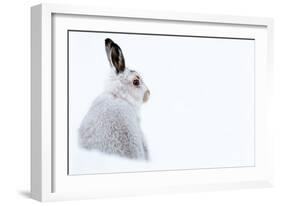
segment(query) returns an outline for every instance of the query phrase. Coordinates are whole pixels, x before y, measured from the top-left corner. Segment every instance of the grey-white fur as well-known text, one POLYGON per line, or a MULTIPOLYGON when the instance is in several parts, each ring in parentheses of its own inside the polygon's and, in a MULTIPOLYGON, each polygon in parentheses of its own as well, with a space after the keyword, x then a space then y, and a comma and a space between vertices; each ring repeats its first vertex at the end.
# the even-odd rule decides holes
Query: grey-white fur
POLYGON ((105 91, 95 99, 92 105, 83 120, 79 129, 79 142, 82 147, 88 149, 95 149, 108 154, 114 154, 132 159, 149 159, 148 149, 144 135, 140 126, 140 121, 139 110, 142 103, 147 101, 150 93, 148 89, 137 72, 131 70, 126 68, 123 54, 119 46, 110 39, 105 39, 105 45, 106 51, 111 67, 113 68, 112 73, 107 83, 105 91))

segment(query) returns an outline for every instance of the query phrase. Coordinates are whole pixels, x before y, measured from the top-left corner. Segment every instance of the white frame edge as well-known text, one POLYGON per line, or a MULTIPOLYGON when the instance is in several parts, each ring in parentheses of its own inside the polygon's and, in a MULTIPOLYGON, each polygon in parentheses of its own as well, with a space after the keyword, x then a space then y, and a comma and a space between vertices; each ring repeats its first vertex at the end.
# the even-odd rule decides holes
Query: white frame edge
POLYGON ((42 173, 41 160, 41 114, 41 59, 42 57, 41 52, 42 48, 41 43, 41 6, 37 6, 32 8, 31 17, 31 28, 32 26, 31 33, 31 195, 33 199, 42 200, 41 196, 42 192, 41 188, 43 183, 41 182, 42 178, 41 173, 42 173))
MULTIPOLYGON (((51 48, 52 36, 52 15, 55 13, 64 14, 104 16, 128 18, 154 19, 172 21, 186 21, 223 24, 263 26, 267 28, 268 32, 268 71, 272 80, 273 75, 273 20, 269 18, 232 16, 218 15, 208 15, 184 13, 166 12, 141 11, 129 10, 99 9, 88 7, 54 4, 41 4, 31 7, 31 197, 37 200, 42 201, 64 199, 67 197, 54 197, 54 193, 51 193, 52 183, 52 171, 51 167, 52 163, 52 92, 52 52, 51 48)), ((272 186, 273 181, 272 179, 267 182, 258 182, 245 184, 243 187, 272 186)), ((241 187, 241 185, 225 186, 211 185, 205 189, 209 190, 222 188, 226 189, 228 188, 232 189, 241 187)), ((195 187, 195 191, 199 189, 195 187)))

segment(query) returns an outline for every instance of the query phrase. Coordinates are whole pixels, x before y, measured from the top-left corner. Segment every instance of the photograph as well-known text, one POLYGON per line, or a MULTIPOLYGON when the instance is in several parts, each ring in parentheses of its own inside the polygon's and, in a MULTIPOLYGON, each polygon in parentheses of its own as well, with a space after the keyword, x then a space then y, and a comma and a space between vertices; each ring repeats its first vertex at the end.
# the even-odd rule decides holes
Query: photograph
POLYGON ((249 167, 255 167, 255 134, 254 110, 255 40, 248 38, 238 38, 184 35, 138 33, 104 31, 68 30, 67 35, 67 91, 68 175, 104 174, 112 173, 161 171, 222 168, 249 167))

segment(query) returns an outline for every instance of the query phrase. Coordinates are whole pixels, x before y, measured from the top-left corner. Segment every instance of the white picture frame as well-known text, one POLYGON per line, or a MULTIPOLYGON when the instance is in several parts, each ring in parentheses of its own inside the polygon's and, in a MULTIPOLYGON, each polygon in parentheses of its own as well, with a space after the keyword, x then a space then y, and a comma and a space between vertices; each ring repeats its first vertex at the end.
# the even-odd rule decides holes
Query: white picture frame
MULTIPOLYGON (((41 4, 31 8, 31 118, 31 197, 40 201, 46 201, 106 197, 142 194, 216 190, 221 189, 232 189, 258 187, 269 187, 273 185, 273 162, 272 157, 273 137, 268 126, 275 119, 269 109, 271 102, 270 94, 273 90, 272 82, 273 76, 273 19, 267 18, 192 14, 187 13, 134 11, 96 8, 77 6, 50 4, 41 4), (255 53, 256 57, 255 64, 254 88, 255 100, 255 167, 222 168, 164 171, 139 172, 115 174, 104 174, 77 176, 68 176, 67 171, 66 156, 67 158, 66 138, 55 139, 59 136, 64 136, 63 133, 55 133, 55 129, 59 130, 60 124, 65 118, 63 113, 56 113, 56 108, 63 108, 62 103, 57 102, 59 98, 57 94, 64 97, 66 88, 56 84, 56 80, 63 77, 63 73, 57 72, 55 68, 66 65, 56 60, 56 54, 61 53, 64 57, 65 41, 57 45, 53 37, 60 38, 70 26, 77 28, 87 29, 92 28, 91 21, 97 18, 106 18, 109 23, 117 19, 125 22, 122 28, 137 21, 142 25, 138 29, 144 28, 146 24, 158 22, 178 28, 173 33, 179 32, 187 25, 196 27, 203 24, 206 28, 196 30, 196 35, 233 38, 252 38, 256 40, 255 53), (70 19, 55 20, 58 17, 70 19)), ((158 33, 162 32, 160 26, 158 33)), ((157 33, 157 28, 152 31, 157 33)))

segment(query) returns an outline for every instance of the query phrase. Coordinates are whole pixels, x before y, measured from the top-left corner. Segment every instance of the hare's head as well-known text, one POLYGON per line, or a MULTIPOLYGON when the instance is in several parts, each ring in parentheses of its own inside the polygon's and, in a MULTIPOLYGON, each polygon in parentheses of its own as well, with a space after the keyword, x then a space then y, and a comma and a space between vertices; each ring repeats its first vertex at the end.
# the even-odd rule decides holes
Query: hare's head
POLYGON ((139 105, 147 101, 150 95, 150 92, 140 76, 137 72, 126 67, 124 57, 121 48, 114 42, 110 39, 108 37, 105 41, 105 47, 108 59, 113 70, 111 77, 108 83, 108 89, 112 94, 116 96, 124 99, 134 104, 139 105))

